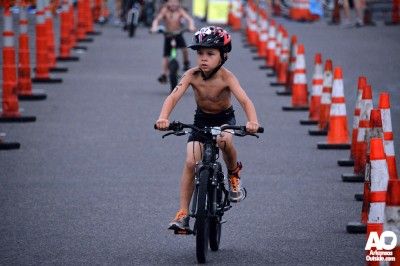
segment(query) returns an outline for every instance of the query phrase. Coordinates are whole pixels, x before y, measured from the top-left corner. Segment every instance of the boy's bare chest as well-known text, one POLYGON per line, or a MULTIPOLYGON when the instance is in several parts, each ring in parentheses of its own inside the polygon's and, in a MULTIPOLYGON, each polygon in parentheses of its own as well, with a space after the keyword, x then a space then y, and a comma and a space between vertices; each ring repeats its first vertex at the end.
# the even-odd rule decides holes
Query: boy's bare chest
POLYGON ((221 82, 214 82, 210 83, 204 82, 195 82, 191 84, 193 85, 192 86, 196 96, 197 100, 204 101, 218 102, 225 101, 229 101, 230 97, 230 92, 229 87, 224 84, 221 82))

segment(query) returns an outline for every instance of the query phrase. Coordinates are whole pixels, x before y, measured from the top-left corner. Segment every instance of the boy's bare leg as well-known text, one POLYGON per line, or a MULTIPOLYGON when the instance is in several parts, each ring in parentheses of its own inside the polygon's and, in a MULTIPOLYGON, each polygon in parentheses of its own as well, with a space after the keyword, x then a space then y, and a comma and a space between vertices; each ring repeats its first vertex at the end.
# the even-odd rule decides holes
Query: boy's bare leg
POLYGON ((168 57, 163 57, 162 62, 162 74, 167 75, 168 75, 168 57))
POLYGON ((181 179, 180 192, 180 210, 185 210, 188 214, 190 202, 194 188, 194 170, 196 163, 201 160, 201 149, 203 145, 196 141, 194 142, 188 142, 187 145, 186 161, 185 162, 181 179))
POLYGON ((220 136, 218 136, 217 140, 218 146, 221 150, 223 155, 223 158, 228 169, 231 170, 235 170, 237 165, 237 152, 233 144, 233 139, 232 134, 224 132, 222 132, 220 136))
POLYGON ((189 58, 188 49, 186 48, 182 48, 183 62, 186 63, 184 62, 189 62, 189 58))

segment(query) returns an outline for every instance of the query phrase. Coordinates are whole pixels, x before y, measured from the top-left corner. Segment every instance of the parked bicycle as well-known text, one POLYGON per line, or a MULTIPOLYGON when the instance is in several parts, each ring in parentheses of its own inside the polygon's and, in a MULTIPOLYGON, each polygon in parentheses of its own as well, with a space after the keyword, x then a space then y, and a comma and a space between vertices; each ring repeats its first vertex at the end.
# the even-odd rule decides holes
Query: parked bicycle
MULTIPOLYGON (((196 256, 199 263, 205 263, 208 251, 208 244, 213 252, 219 250, 222 230, 222 225, 225 221, 222 220, 223 214, 232 207, 229 200, 229 193, 225 186, 226 178, 222 170, 221 164, 218 160, 219 156, 219 149, 217 146, 217 138, 222 132, 226 133, 230 133, 236 136, 242 137, 250 135, 258 138, 258 134, 248 133, 245 126, 238 126, 226 125, 219 127, 211 127, 199 128, 190 124, 185 124, 178 122, 172 122, 168 128, 169 132, 163 135, 162 138, 171 135, 180 136, 191 133, 184 129, 190 129, 202 135, 205 141, 203 146, 202 161, 196 163, 195 174, 195 189, 193 194, 189 216, 195 219, 193 230, 183 230, 179 228, 174 229, 175 234, 181 234, 188 235, 192 234, 196 236, 196 256)), ((263 133, 264 129, 260 127, 257 133, 263 133)))

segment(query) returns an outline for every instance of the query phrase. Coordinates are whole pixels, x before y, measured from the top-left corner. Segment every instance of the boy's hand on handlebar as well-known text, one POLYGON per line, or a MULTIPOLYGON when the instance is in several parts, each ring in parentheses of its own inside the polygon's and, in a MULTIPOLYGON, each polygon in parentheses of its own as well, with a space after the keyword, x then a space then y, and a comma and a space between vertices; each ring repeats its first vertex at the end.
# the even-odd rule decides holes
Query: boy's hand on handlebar
POLYGON ((258 127, 259 129, 259 124, 255 122, 249 121, 248 123, 247 121, 246 127, 246 131, 250 133, 257 133, 258 127))
POLYGON ((156 126, 158 130, 168 130, 170 123, 168 119, 158 119, 156 122, 156 126))
POLYGON ((192 32, 196 32, 197 29, 193 26, 191 27, 189 27, 189 31, 192 32))

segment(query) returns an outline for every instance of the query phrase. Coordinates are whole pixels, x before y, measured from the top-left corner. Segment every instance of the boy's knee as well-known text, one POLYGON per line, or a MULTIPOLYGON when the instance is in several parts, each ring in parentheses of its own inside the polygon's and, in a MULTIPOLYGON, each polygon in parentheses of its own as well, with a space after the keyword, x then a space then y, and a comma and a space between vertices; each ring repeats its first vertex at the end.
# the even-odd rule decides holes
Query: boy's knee
POLYGON ((232 135, 228 133, 222 133, 217 139, 217 143, 218 147, 224 150, 227 146, 231 146, 232 144, 232 135))
POLYGON ((189 169, 194 169, 194 168, 196 164, 196 162, 191 158, 192 159, 187 158, 185 162, 185 167, 189 169))

